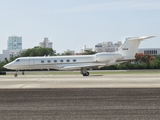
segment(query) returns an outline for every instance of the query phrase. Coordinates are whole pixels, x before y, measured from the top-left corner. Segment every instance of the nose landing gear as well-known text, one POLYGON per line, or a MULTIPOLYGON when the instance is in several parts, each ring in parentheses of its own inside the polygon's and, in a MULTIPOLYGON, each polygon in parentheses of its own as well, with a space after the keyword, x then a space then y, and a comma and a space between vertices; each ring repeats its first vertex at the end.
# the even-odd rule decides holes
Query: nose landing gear
MULTIPOLYGON (((16 78, 18 76, 18 72, 20 71, 16 70, 16 73, 14 75, 16 78)), ((22 71, 22 75, 24 75, 24 71, 22 71)))
POLYGON ((17 72, 13 75, 16 77, 18 76, 18 70, 15 71, 17 72))
POLYGON ((19 75, 16 73, 13 75, 16 77, 19 75))
POLYGON ((22 71, 22 75, 24 75, 24 71, 22 71))

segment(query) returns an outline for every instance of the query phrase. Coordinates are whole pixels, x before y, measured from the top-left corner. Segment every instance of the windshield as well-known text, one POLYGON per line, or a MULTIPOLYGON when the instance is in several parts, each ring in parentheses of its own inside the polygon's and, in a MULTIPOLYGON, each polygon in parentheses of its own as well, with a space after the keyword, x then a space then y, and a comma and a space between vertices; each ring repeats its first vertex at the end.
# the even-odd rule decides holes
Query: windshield
POLYGON ((15 62, 19 62, 20 60, 21 59, 16 59, 15 62))

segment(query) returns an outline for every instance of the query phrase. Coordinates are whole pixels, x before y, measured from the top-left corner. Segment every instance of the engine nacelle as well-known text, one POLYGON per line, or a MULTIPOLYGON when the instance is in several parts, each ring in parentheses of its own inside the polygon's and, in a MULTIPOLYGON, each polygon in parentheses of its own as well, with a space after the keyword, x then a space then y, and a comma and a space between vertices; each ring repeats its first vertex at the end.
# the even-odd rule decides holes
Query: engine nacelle
MULTIPOLYGON (((112 58, 118 54, 115 53, 99 53, 95 55, 95 61, 100 62, 105 62, 103 61, 107 62, 111 60, 112 59, 114 59, 112 58)), ((123 59, 122 55, 119 54, 117 60, 122 59, 123 59)))

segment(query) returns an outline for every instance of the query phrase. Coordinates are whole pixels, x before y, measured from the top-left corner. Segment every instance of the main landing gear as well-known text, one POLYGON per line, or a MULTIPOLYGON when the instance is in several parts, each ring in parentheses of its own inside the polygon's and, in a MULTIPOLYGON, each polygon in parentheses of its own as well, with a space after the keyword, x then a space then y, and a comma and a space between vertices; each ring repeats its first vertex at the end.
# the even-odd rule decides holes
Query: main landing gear
POLYGON ((22 71, 22 75, 24 75, 24 71, 22 71))
POLYGON ((87 68, 82 68, 81 70, 81 74, 84 76, 89 76, 89 71, 88 73, 87 68))
POLYGON ((85 76, 89 76, 89 72, 85 72, 87 73, 82 73, 84 77, 85 76))
POLYGON ((16 73, 13 75, 16 77, 19 75, 16 73))
MULTIPOLYGON (((15 71, 17 72, 13 75, 16 77, 18 76, 18 70, 15 71)), ((22 71, 22 75, 24 75, 24 71, 22 71)))

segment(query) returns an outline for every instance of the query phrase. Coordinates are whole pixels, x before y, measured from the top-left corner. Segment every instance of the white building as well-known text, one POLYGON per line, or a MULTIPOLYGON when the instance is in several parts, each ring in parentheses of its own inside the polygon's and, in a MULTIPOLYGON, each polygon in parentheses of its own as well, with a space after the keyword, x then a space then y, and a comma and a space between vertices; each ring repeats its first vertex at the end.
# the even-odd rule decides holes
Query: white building
POLYGON ((113 42, 107 42, 99 43, 96 45, 95 46, 95 51, 98 52, 113 52, 118 51, 118 48, 123 44, 121 43, 123 42, 119 41, 118 42, 113 44, 113 42))
POLYGON ((26 50, 3 50, 3 52, 4 53, 0 54, 0 61, 4 61, 6 57, 9 61, 10 57, 14 57, 20 55, 21 51, 22 52, 26 50))
POLYGON ((52 42, 49 42, 48 38, 44 38, 43 42, 40 42, 39 45, 40 47, 45 48, 52 48, 52 42))
POLYGON ((154 56, 160 55, 160 48, 140 48, 142 49, 138 49, 138 53, 148 54, 154 56))
POLYGON ((0 54, 0 61, 4 61, 3 56, 3 54, 0 54))
POLYGON ((22 37, 18 36, 9 36, 8 38, 7 45, 7 49, 10 50, 21 50, 22 48, 22 37))
POLYGON ((83 53, 87 50, 93 51, 92 50, 94 49, 90 48, 87 48, 85 44, 81 49, 80 52, 83 53))
POLYGON ((4 61, 6 59, 4 58, 10 59, 10 57, 14 57, 20 55, 21 52, 25 50, 22 50, 22 37, 16 36, 9 36, 7 42, 7 50, 3 50, 2 53, 1 55, 0 53, 0 61, 4 61))
POLYGON ((64 53, 70 53, 72 55, 76 54, 75 53, 75 51, 73 50, 66 49, 68 50, 64 51, 64 53))

